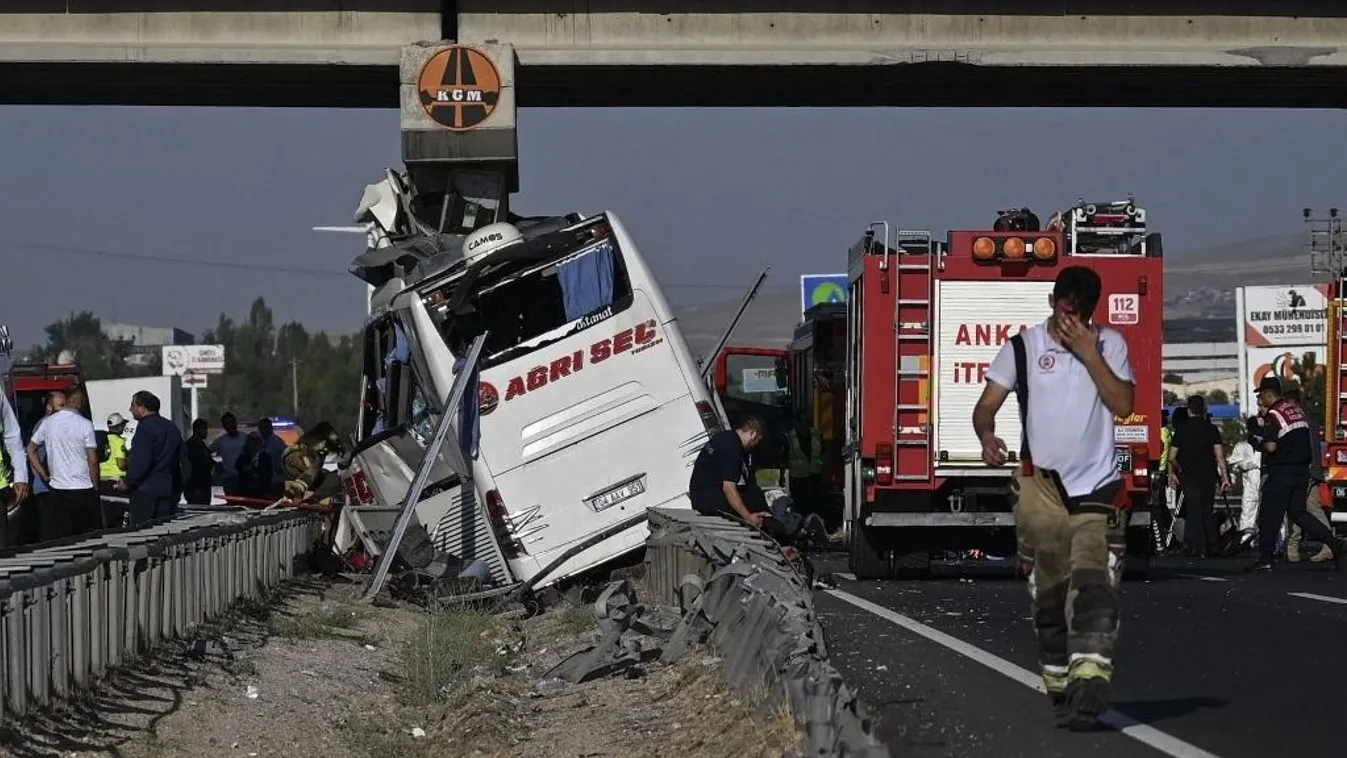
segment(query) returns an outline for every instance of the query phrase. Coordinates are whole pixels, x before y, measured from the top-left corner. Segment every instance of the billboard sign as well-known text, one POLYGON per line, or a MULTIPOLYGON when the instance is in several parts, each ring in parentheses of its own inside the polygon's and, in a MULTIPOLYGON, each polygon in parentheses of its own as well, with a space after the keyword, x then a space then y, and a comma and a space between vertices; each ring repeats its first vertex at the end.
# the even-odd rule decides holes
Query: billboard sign
POLYGON ((1301 374, 1300 365, 1307 355, 1321 365, 1326 353, 1328 296, 1329 284, 1296 284, 1292 285, 1268 285, 1241 287, 1236 290, 1237 337, 1240 351, 1240 409, 1246 416, 1257 410, 1252 391, 1257 382, 1270 373, 1290 382, 1301 374))
POLYGON ((1326 343, 1328 284, 1253 286, 1241 288, 1237 293, 1239 325, 1245 345, 1250 348, 1295 345, 1318 345, 1326 343))
POLYGON ((1321 373, 1324 369, 1324 359, 1327 349, 1326 344, 1312 347, 1280 348, 1248 348, 1248 356, 1250 375, 1247 383, 1249 393, 1265 376, 1274 376, 1281 380, 1284 386, 1299 384, 1307 372, 1321 373))
POLYGON ((806 312, 812 307, 822 304, 837 303, 847 303, 849 283, 848 276, 844 274, 830 274, 828 275, 807 275, 801 276, 801 294, 802 312, 806 312))
POLYGON ((223 374, 225 366, 225 348, 221 345, 167 345, 162 347, 162 374, 166 376, 181 376, 189 374, 223 374))

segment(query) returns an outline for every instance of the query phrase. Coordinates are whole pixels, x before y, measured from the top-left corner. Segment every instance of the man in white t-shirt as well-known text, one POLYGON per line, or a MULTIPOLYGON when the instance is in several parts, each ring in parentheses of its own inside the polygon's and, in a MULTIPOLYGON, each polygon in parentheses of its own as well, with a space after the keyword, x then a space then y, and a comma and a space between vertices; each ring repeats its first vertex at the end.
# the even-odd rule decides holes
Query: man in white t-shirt
POLYGON ((987 370, 987 384, 972 416, 987 465, 1001 466, 1007 461, 1007 444, 995 435, 995 417, 1012 390, 1017 393, 1024 430, 1020 464, 1012 479, 1019 558, 1029 579, 1043 680, 1053 703, 1057 725, 1089 731, 1109 706, 1113 656, 1118 630, 1118 593, 1125 550, 1125 518, 1117 509, 1124 495, 1116 460, 1114 417, 1133 412, 1134 380, 1125 340, 1117 331, 1090 324, 1102 292, 1099 274, 1082 266, 1068 266, 1058 274, 1050 301, 1054 313, 1043 323, 1026 330, 1003 346, 987 370))
POLYGON ((35 431, 27 447, 28 459, 33 475, 42 479, 49 487, 39 511, 40 539, 44 542, 96 531, 101 528, 100 503, 96 485, 99 479, 99 457, 93 423, 81 413, 84 406, 83 390, 74 389, 65 393, 64 407, 47 417, 35 431), (40 445, 45 447, 46 467, 41 460, 38 452, 40 445))

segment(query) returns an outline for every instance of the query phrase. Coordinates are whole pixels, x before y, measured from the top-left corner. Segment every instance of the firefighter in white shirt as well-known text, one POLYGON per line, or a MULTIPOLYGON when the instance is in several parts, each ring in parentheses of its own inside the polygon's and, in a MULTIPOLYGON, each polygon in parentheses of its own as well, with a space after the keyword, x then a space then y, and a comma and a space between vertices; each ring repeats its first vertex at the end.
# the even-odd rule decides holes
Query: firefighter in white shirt
POLYGON ((973 413, 973 425, 983 445, 983 461, 994 467, 1007 463, 1007 443, 995 435, 995 416, 1011 392, 1016 392, 1024 425, 1020 463, 1011 478, 1020 566, 1028 573, 1043 682, 1053 704, 1057 724, 1076 730, 1092 730, 1109 706, 1114 653, 1119 625, 1119 586, 1125 550, 1126 515, 1118 510, 1124 496, 1116 459, 1114 417, 1131 415, 1134 403, 1134 379, 1126 342, 1118 331, 1090 323, 1101 297, 1100 275, 1085 266, 1067 266, 1058 273, 1051 297, 1052 314, 1044 323, 1022 332, 1003 346, 988 368, 986 385, 973 413))

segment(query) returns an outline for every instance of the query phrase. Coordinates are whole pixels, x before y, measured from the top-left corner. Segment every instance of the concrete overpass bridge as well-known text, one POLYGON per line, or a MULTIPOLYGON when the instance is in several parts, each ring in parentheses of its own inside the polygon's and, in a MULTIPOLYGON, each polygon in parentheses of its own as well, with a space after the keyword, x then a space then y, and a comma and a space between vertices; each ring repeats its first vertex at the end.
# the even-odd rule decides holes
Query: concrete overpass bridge
POLYGON ((406 43, 446 39, 470 43, 497 41, 514 45, 517 101, 523 106, 849 106, 864 105, 1341 107, 1347 91, 1347 4, 1326 0, 970 0, 942 3, 917 0, 604 0, 28 0, 0 2, 0 103, 399 107, 399 53, 406 43))

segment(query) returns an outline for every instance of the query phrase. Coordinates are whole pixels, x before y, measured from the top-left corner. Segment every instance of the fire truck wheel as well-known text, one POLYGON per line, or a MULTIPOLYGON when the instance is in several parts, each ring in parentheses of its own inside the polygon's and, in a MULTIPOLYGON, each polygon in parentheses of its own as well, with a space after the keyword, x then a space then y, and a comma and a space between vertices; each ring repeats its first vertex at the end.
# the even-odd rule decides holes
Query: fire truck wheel
POLYGON ((1149 576, 1151 563, 1151 559, 1149 555, 1126 555, 1124 563, 1123 580, 1146 580, 1149 576))
POLYGON ((849 551, 849 567, 852 573, 858 580, 885 579, 889 576, 888 554, 878 549, 872 540, 874 535, 871 530, 853 521, 851 528, 851 537, 849 551))
POLYGON ((932 553, 928 549, 913 552, 895 553, 894 560, 894 569, 896 578, 903 579, 927 579, 931 575, 932 553))

